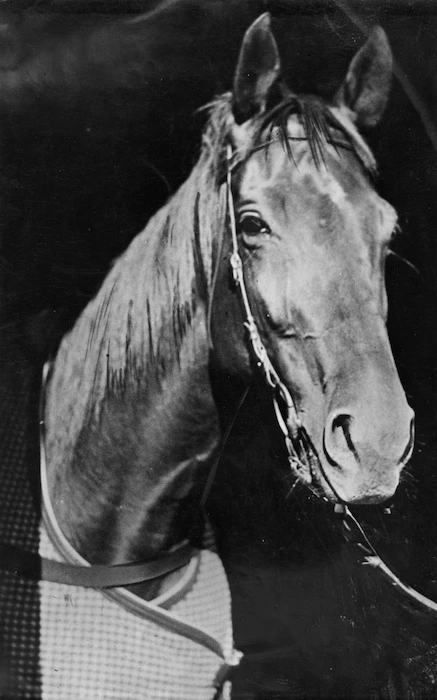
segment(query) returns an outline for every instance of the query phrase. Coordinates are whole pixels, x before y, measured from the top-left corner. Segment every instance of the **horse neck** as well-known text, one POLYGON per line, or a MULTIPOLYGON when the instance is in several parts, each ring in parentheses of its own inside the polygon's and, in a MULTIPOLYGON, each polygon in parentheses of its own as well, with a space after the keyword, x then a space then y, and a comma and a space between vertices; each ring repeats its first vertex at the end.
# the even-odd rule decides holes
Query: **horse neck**
MULTIPOLYGON (((196 287, 196 272, 187 228, 194 222, 185 220, 177 202, 161 210, 113 268, 96 299, 92 301, 61 345, 47 392, 45 420, 49 492, 61 529, 80 554, 92 562, 116 563, 150 558, 187 537, 195 522, 197 498, 218 440, 218 421, 210 387, 208 367, 209 353, 205 303, 193 291, 196 287), (160 265, 166 270, 172 256, 188 260, 170 280, 156 268, 160 265), (179 217, 179 234, 187 239, 178 241, 178 251, 171 250, 174 243, 167 221, 179 217)), ((181 191, 180 200, 190 192, 181 191)))

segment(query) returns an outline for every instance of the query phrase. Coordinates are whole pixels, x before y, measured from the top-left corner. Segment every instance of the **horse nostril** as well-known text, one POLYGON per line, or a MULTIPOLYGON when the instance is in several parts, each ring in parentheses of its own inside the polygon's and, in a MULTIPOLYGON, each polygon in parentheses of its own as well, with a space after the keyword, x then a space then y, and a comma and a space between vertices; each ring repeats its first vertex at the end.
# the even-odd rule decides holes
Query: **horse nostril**
POLYGON ((360 462, 359 457, 351 436, 350 425, 353 419, 352 415, 345 413, 334 413, 328 418, 327 425, 328 430, 324 434, 324 449, 325 455, 332 466, 340 466, 341 456, 347 453, 352 453, 357 462, 360 462))
POLYGON ((410 422, 410 429, 409 440, 407 445, 400 459, 399 460, 398 464, 401 465, 408 461, 411 455, 413 449, 415 438, 415 420, 414 415, 410 422))
POLYGON ((332 429, 335 430, 338 428, 344 429, 348 429, 348 427, 352 419, 351 415, 345 414, 338 414, 333 417, 332 422, 332 429))

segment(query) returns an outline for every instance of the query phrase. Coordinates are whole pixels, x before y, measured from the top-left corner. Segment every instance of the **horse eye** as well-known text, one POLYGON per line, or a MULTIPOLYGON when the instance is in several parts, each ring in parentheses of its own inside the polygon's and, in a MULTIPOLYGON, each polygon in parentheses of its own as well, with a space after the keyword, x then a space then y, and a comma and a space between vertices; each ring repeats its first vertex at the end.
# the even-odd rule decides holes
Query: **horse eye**
POLYGON ((258 215, 250 213, 242 214, 239 220, 239 231, 243 234, 250 236, 254 236, 262 234, 270 234, 270 230, 266 222, 261 219, 258 215))

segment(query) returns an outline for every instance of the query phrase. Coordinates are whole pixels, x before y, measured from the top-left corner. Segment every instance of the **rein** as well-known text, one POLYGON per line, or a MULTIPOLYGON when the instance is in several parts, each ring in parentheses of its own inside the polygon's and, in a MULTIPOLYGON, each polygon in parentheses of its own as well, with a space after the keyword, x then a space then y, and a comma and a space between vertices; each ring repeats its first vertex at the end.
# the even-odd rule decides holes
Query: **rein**
POLYGON ((407 584, 403 583, 385 563, 378 554, 366 535, 362 527, 345 504, 335 504, 334 510, 342 519, 343 534, 347 542, 357 547, 363 556, 362 564, 377 569, 391 585, 410 600, 424 607, 432 613, 437 614, 437 603, 433 600, 420 593, 407 584))

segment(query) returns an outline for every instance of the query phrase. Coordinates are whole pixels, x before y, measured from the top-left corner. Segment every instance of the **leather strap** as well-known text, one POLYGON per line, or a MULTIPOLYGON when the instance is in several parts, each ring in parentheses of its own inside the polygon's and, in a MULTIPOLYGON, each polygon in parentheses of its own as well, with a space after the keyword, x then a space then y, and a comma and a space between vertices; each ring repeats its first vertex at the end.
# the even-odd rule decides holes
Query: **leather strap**
POLYGON ((41 580, 89 588, 103 589, 137 584, 164 576, 188 564, 197 550, 187 543, 157 559, 144 562, 119 565, 94 565, 89 567, 59 562, 41 557, 37 554, 26 551, 13 545, 0 542, 0 565, 1 569, 22 577, 39 581, 41 580))

